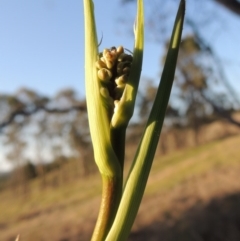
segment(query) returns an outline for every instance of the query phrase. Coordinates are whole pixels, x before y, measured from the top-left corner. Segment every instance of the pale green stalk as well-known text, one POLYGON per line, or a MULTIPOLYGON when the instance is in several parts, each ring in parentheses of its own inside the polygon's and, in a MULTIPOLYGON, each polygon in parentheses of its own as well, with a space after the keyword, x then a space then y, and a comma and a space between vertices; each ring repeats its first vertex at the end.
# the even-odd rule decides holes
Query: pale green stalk
POLYGON ((135 39, 133 55, 133 60, 130 75, 124 91, 123 95, 120 100, 118 106, 118 110, 113 116, 111 122, 111 142, 113 146, 115 152, 119 160, 123 172, 124 165, 125 143, 125 136, 127 125, 133 114, 134 110, 135 103, 141 72, 143 56, 144 38, 144 15, 143 0, 138 0, 137 9, 137 15, 134 34, 135 34, 135 39))
POLYGON ((174 27, 165 64, 160 84, 152 110, 149 117, 145 131, 138 149, 131 169, 127 181, 115 219, 111 229, 105 241, 126 241, 130 231, 138 210, 145 188, 159 138, 170 94, 173 81, 177 58, 181 37, 185 8, 185 1, 181 1, 174 27))
POLYGON ((85 69, 86 91, 86 96, 88 113, 90 130, 94 151, 94 157, 102 177, 102 182, 103 186, 102 193, 102 199, 97 223, 92 237, 92 241, 100 241, 104 240, 114 218, 122 192, 122 171, 119 162, 111 144, 110 137, 110 125, 107 110, 103 104, 102 96, 100 94, 100 83, 97 76, 97 71, 95 64, 98 58, 98 47, 95 23, 93 2, 90 0, 84 0, 85 30, 85 69))
POLYGON ((133 57, 133 61, 129 78, 122 96, 119 103, 118 111, 114 114, 112 118, 111 125, 114 128, 122 127, 122 126, 126 127, 134 112, 135 101, 138 89, 142 66, 143 53, 144 41, 144 15, 143 0, 138 0, 137 14, 136 23, 134 30, 135 39, 133 57))
POLYGON ((116 156, 112 148, 110 140, 110 133, 108 115, 107 111, 104 107, 102 103, 102 98, 100 94, 100 81, 98 81, 97 70, 95 64, 98 58, 98 47, 94 16, 93 11, 93 2, 90 0, 84 0, 85 24, 85 78, 87 106, 89 121, 90 131, 94 148, 94 154, 95 160, 98 166, 101 173, 108 176, 113 176, 120 175, 120 171, 118 161, 116 156))

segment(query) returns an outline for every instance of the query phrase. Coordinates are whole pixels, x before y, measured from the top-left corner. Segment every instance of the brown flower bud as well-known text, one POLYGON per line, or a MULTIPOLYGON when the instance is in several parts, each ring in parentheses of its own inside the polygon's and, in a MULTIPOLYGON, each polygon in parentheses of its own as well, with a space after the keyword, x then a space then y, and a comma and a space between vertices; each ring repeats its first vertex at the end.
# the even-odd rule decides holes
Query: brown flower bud
POLYGON ((128 75, 129 75, 130 71, 130 67, 125 67, 124 69, 123 67, 122 73, 128 75))
POLYGON ((106 68, 107 67, 105 63, 102 59, 102 57, 100 60, 96 61, 96 67, 99 69, 106 68))
POLYGON ((105 68, 101 68, 103 69, 98 70, 97 75, 98 73, 98 78, 103 81, 107 81, 111 79, 112 78, 112 74, 111 71, 105 68))
POLYGON ((114 50, 112 47, 112 50, 106 49, 103 50, 103 54, 104 62, 106 63, 107 67, 107 68, 111 69, 114 65, 116 61, 117 57, 116 47, 114 50))
POLYGON ((115 79, 115 82, 117 86, 125 86, 125 85, 127 82, 128 77, 125 73, 124 75, 122 75, 119 77, 115 79))
POLYGON ((127 62, 132 62, 133 60, 133 56, 131 55, 125 54, 127 53, 123 53, 119 55, 118 60, 120 62, 129 61, 127 62))
POLYGON ((118 63, 117 67, 117 71, 118 75, 120 75, 124 74, 123 69, 127 67, 130 67, 131 65, 131 63, 126 61, 124 62, 122 62, 118 63))
POLYGON ((117 49, 117 53, 119 57, 123 52, 124 54, 124 50, 123 46, 119 46, 117 49))

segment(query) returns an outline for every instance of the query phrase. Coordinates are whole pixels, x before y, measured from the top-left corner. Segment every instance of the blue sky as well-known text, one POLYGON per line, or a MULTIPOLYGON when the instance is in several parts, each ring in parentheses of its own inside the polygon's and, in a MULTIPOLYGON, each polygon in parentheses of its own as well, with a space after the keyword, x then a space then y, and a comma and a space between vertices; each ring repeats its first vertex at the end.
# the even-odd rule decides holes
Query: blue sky
MULTIPOLYGON (((79 0, 65 1, 67 0, 40 0, 36 1, 28 0, 0 0, 0 93, 12 93, 22 87, 27 87, 35 90, 47 95, 53 95, 62 88, 68 87, 75 88, 83 97, 84 93, 84 40, 83 3, 79 0)), ((118 6, 115 1, 107 0, 102 5, 102 1, 95 1, 95 8, 99 39, 103 33, 102 46, 107 47, 122 45, 131 50, 133 46, 133 39, 129 33, 119 35, 116 26, 118 6)), ((155 57, 157 62, 159 58, 158 53, 155 57)))
MULTIPOLYGON (((28 87, 46 95, 53 95, 62 88, 69 87, 73 88, 83 96, 84 94, 84 41, 83 4, 82 0, 73 0, 69 1, 63 0, 0 0, 0 93, 13 93, 18 89, 22 87, 28 87)), ((134 16, 133 11, 135 10, 133 7, 125 9, 121 8, 118 1, 105 0, 103 5, 103 1, 95 1, 95 10, 99 39, 103 33, 102 48, 108 47, 122 45, 131 50, 133 45, 133 37, 128 33, 131 26, 124 32, 124 25, 120 25, 117 20, 121 13, 134 16)), ((239 82, 240 73, 239 68, 239 61, 236 54, 239 50, 240 35, 239 37, 240 22, 239 18, 227 13, 227 11, 219 11, 223 16, 223 23, 226 19, 231 23, 226 28, 229 33, 228 37, 223 30, 218 38, 215 33, 206 30, 206 36, 216 42, 215 43, 216 50, 226 63, 226 72, 229 78, 235 83, 239 82), (234 38, 234 44, 231 38, 234 38)), ((143 70, 143 76, 159 79, 159 59, 162 51, 162 47, 153 43, 146 41, 143 70)), ((186 11, 195 14, 193 7, 188 7, 186 11)), ((177 10, 177 6, 172 6, 173 12, 177 10)), ((240 91, 240 82, 237 87, 240 91)))
POLYGON ((45 94, 52 94, 59 89, 67 86, 72 87, 76 87, 80 92, 82 87, 84 66, 83 68, 83 16, 82 1, 48 0, 33 1, 29 0, 4 0, 0 2, 0 31, 1 35, 0 46, 0 81, 1 85, 0 92, 12 92, 23 86, 35 89, 45 94))
MULTIPOLYGON (((74 88, 83 97, 85 92, 84 88, 84 39, 83 4, 82 0, 0 0, 0 93, 13 93, 23 86, 37 91, 44 95, 53 96, 58 91, 64 88, 74 88)), ((212 13, 212 19, 217 19, 210 24, 203 25, 201 31, 206 39, 213 42, 214 49, 221 59, 224 65, 224 70, 228 78, 236 91, 240 94, 240 66, 239 51, 240 36, 239 32, 240 26, 240 18, 230 13, 226 10, 216 5, 208 5, 212 13)), ((129 31, 132 27, 117 23, 117 21, 120 15, 133 18, 135 9, 132 5, 126 9, 119 6, 119 0, 114 1, 110 0, 100 1, 95 0, 95 10, 99 39, 103 34, 103 40, 100 49, 108 47, 122 45, 131 50, 133 46, 133 36, 129 31)), ((148 36, 149 32, 146 28, 146 40, 142 76, 159 80, 160 64, 160 57, 162 53, 162 45, 155 42, 150 42, 148 36)), ((191 5, 196 0, 188 0, 187 14, 198 17, 204 14, 199 7, 191 5)), ((6 168, 6 164, 0 155, 0 170, 6 168)), ((171 6, 171 12, 175 14, 178 6, 171 6)), ((160 20, 156 16, 156 21, 160 20)))

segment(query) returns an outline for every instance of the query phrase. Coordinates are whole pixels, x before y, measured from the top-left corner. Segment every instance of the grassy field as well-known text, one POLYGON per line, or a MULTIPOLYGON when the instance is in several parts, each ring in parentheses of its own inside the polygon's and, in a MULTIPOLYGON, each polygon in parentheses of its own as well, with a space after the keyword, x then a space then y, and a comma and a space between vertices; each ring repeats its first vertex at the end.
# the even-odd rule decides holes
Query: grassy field
MULTIPOLYGON (((240 239, 240 135, 238 135, 197 147, 172 153, 165 156, 156 156, 142 203, 129 240, 134 241, 141 241, 145 240, 154 241, 160 240, 165 241, 179 240, 208 241, 236 241, 240 239)), ((84 179, 63 180, 56 188, 52 186, 41 188, 40 180, 34 180, 24 195, 16 190, 6 190, 0 193, 0 241, 13 241, 18 234, 22 235, 20 241, 89 241, 98 211, 101 192, 101 179, 97 173, 84 179)), ((52 178, 53 173, 46 178, 52 178)))

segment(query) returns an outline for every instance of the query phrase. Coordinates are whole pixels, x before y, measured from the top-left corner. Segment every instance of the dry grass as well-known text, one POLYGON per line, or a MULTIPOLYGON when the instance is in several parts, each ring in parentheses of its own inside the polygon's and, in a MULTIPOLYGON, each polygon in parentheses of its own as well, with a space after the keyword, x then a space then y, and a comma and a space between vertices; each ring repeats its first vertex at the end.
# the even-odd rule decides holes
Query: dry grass
MULTIPOLYGON (((216 141, 206 145, 176 152, 163 157, 157 156, 152 169, 143 201, 141 206, 131 234, 128 240, 164 240, 168 241, 175 240, 227 240, 231 241, 240 240, 237 235, 240 231, 240 222, 237 230, 236 223, 226 226, 233 232, 228 231, 223 239, 216 237, 218 229, 222 238, 223 223, 219 223, 222 214, 228 222, 240 219, 240 211, 236 205, 235 200, 240 204, 240 184, 239 180, 240 170, 240 136, 235 136, 220 141, 216 141), (215 239, 210 239, 209 233, 213 233, 215 239), (233 233, 234 238, 230 237, 228 233, 233 233), (214 221, 221 230, 213 225, 214 221)), ((101 191, 101 180, 98 174, 82 179, 63 183, 57 188, 50 187, 42 189, 39 184, 40 180, 34 181, 29 188, 30 192, 26 195, 19 195, 11 190, 0 193, 0 241, 14 241, 19 233, 22 241, 49 241, 85 241, 89 240, 97 216, 101 191)))

